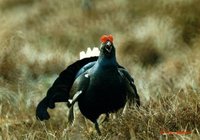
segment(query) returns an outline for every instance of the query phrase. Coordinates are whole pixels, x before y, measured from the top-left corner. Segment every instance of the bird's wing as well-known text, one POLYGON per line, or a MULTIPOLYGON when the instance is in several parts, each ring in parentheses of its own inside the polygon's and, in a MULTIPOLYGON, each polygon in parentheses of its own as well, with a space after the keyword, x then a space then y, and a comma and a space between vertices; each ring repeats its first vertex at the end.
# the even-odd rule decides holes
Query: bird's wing
POLYGON ((71 103, 76 101, 79 95, 80 95, 86 91, 89 85, 90 79, 90 72, 89 74, 90 69, 88 70, 83 73, 78 77, 77 77, 72 86, 71 90, 69 94, 69 98, 68 101, 71 105, 71 103))
POLYGON ((69 124, 72 124, 74 120, 74 116, 73 107, 76 101, 78 101, 79 97, 86 91, 89 85, 90 79, 89 70, 88 70, 77 77, 76 81, 75 79, 73 86, 72 84, 72 86, 69 97, 67 104, 67 105, 70 109, 69 108, 68 120, 69 124))
POLYGON ((131 91, 133 92, 128 92, 128 96, 127 94, 129 100, 132 102, 135 102, 137 106, 140 106, 140 99, 138 94, 137 91, 136 87, 134 83, 134 80, 130 75, 126 69, 122 67, 118 67, 118 70, 120 74, 124 79, 124 76, 127 82, 128 80, 128 87, 131 87, 131 91))
MULTIPOLYGON (((68 66, 65 70, 61 72, 59 76, 55 81, 51 87, 49 89, 46 96, 38 105, 36 109, 36 117, 41 120, 49 119, 50 117, 47 111, 47 108, 54 108, 55 106, 55 102, 67 102, 67 101, 69 97, 69 93, 76 77, 77 77, 77 74, 83 67, 84 66, 89 63, 92 62, 96 61, 98 58, 99 57, 89 57, 91 58, 86 58, 79 60, 72 64, 68 66)), ((80 73, 82 73, 81 71, 80 73)))
POLYGON ((96 62, 97 61, 92 61, 94 62, 91 62, 83 66, 77 73, 75 77, 76 78, 77 78, 82 74, 92 67, 93 67, 96 62))

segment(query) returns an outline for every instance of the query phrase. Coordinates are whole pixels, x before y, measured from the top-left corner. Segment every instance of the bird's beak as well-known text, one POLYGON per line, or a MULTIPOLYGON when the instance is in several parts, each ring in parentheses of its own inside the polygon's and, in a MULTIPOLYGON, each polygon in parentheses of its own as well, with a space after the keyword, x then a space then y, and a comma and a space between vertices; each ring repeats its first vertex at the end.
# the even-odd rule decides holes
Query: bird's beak
POLYGON ((105 47, 106 51, 110 53, 112 50, 112 46, 110 41, 107 42, 105 47))

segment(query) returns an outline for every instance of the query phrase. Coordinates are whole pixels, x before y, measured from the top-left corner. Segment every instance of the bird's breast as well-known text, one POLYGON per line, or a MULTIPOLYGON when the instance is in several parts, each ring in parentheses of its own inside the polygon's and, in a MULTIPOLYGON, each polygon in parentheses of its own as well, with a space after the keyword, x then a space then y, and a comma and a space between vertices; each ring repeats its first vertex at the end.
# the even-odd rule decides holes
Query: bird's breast
POLYGON ((91 100, 97 102, 101 103, 103 102, 108 103, 108 106, 110 103, 114 104, 120 102, 124 102, 124 101, 126 97, 126 90, 125 83, 123 79, 119 74, 117 70, 105 70, 105 71, 97 73, 96 73, 93 75, 91 75, 90 82, 90 84, 88 88, 86 93, 91 100))
POLYGON ((84 93, 79 99, 79 107, 81 111, 85 116, 91 120, 97 118, 100 114, 105 113, 112 112, 116 111, 124 106, 126 101, 126 88, 125 83, 120 75, 117 70, 112 70, 108 69, 110 70, 99 71, 90 75, 90 80, 89 85, 85 92, 84 93))

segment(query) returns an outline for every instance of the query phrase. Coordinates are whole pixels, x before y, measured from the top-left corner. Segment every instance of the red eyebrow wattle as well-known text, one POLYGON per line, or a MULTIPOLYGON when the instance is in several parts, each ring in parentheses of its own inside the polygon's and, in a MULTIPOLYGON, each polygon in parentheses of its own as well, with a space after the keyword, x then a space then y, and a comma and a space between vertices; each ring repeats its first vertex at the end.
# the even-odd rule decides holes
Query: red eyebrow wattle
POLYGON ((110 33, 110 35, 102 35, 100 39, 101 42, 104 43, 107 41, 113 42, 113 37, 110 33))

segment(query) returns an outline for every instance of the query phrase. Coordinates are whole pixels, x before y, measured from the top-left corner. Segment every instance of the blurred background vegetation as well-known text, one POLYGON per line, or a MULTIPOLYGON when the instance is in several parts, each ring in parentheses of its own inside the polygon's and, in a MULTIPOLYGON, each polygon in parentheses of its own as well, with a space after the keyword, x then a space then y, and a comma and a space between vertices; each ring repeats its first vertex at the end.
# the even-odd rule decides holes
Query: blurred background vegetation
POLYGON ((3 139, 153 139, 166 138, 175 139, 198 139, 200 126, 200 25, 200 0, 100 0, 16 0, 0 0, 0 140, 3 139), (120 63, 127 68, 134 78, 140 96, 142 101, 142 105, 139 111, 131 108, 122 116, 115 117, 113 116, 107 124, 102 124, 103 137, 96 135, 92 125, 78 115, 74 127, 70 128, 67 127, 67 107, 63 104, 58 104, 56 109, 50 112, 52 119, 43 123, 35 120, 35 109, 38 103, 45 95, 47 90, 58 75, 63 70, 70 64, 79 58, 79 52, 85 50, 89 47, 98 47, 100 44, 99 39, 102 34, 112 34, 117 51, 117 58, 120 63), (171 131, 178 131, 185 130, 193 132, 189 135, 182 135, 164 136, 160 135, 160 130, 171 131))

